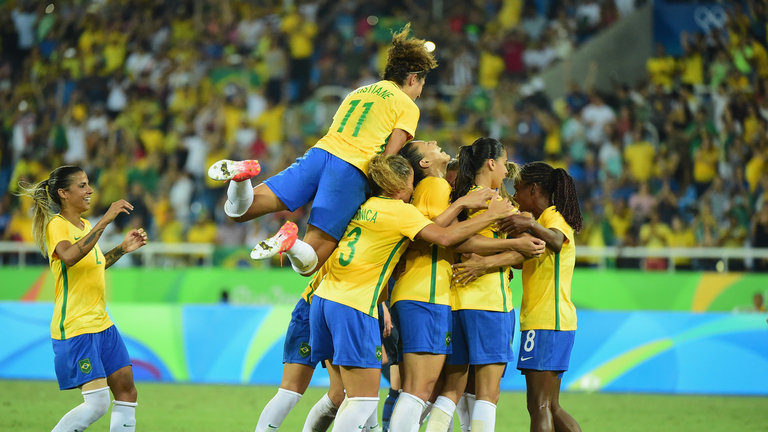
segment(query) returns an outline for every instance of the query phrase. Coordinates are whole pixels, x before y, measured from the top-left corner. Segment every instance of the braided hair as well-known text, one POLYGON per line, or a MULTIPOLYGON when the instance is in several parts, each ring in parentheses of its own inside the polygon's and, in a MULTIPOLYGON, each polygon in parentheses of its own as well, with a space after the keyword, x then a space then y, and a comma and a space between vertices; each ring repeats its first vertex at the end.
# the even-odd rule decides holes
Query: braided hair
POLYGON ((573 228, 575 232, 579 232, 582 227, 582 218, 574 182, 571 176, 564 169, 560 168, 556 169, 544 162, 539 161, 526 164, 520 169, 520 180, 526 183, 534 183, 540 186, 549 197, 550 201, 563 216, 567 223, 573 228))
POLYGON ((20 195, 25 195, 30 197, 34 200, 33 209, 33 228, 32 232, 35 243, 41 251, 44 256, 46 255, 45 238, 45 228, 48 221, 53 214, 61 210, 61 200, 57 190, 62 189, 66 189, 73 183, 74 175, 84 171, 83 169, 77 166, 68 165, 59 167, 50 173, 49 178, 33 185, 22 181, 19 184, 21 190, 20 195))
MULTIPOLYGON (((488 159, 498 159, 504 152, 504 147, 497 139, 485 137, 476 139, 471 145, 462 146, 459 151, 458 160, 458 170, 454 189, 451 196, 452 202, 467 194, 475 184, 475 177, 485 164, 488 159)), ((466 220, 466 210, 459 215, 460 220, 466 220)))

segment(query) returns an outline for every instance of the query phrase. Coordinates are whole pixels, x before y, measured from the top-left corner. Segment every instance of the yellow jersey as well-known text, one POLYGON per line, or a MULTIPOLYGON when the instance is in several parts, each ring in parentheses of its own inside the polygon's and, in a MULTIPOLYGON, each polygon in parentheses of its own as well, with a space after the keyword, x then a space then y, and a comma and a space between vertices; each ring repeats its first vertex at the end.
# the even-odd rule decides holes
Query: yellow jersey
MULTIPOLYGON (((453 253, 442 247, 419 240, 411 244, 405 252, 405 270, 395 283, 392 293, 391 305, 401 300, 410 300, 443 305, 450 305, 450 288, 452 273, 453 253)), ((431 220, 443 213, 450 205, 451 186, 445 179, 437 177, 426 177, 419 182, 413 193, 412 204, 426 217, 431 220)))
POLYGON ((550 206, 540 215, 537 222, 547 229, 555 228, 563 233, 566 238, 558 254, 547 248, 541 256, 524 261, 522 272, 523 297, 521 302, 520 321, 520 327, 522 331, 534 329, 555 330, 576 330, 576 311, 571 299, 571 284, 575 263, 575 249, 574 232, 572 228, 554 206, 550 206))
POLYGON ((316 290, 324 278, 327 273, 330 261, 326 261, 326 263, 318 270, 316 272, 302 294, 302 298, 308 303, 311 304, 311 300, 316 290))
POLYGON ((384 80, 373 84, 361 87, 348 94, 334 115, 333 121, 327 134, 314 145, 326 151, 358 168, 366 174, 369 160, 374 156, 383 152, 389 137, 394 129, 403 129, 412 138, 415 134, 420 112, 414 101, 393 82, 384 80))
POLYGON ((330 263, 326 276, 315 291, 315 295, 353 308, 378 319, 377 303, 382 289, 386 290, 388 281, 396 264, 407 247, 409 239, 413 240, 422 229, 432 223, 413 205, 397 200, 381 197, 372 197, 363 204, 350 222, 337 248, 329 259, 330 263))
MULTIPOLYGON (((462 310, 466 309, 505 312, 509 312, 514 309, 512 301, 512 294, 509 284, 509 265, 495 269, 483 275, 466 285, 454 285, 451 292, 452 310, 462 310)), ((506 238, 506 234, 499 232, 495 223, 476 233, 489 238, 506 238)), ((479 215, 486 211, 485 209, 468 211, 469 218, 479 215)), ((475 187, 471 190, 479 189, 482 187, 475 187)))
POLYGON ((73 266, 67 267, 55 253, 56 245, 65 239, 73 244, 91 231, 90 221, 81 218, 84 229, 76 227, 58 213, 47 223, 45 235, 50 267, 55 279, 55 307, 50 329, 52 338, 62 340, 84 334, 101 332, 114 325, 106 311, 105 284, 105 258, 97 244, 91 251, 73 266))

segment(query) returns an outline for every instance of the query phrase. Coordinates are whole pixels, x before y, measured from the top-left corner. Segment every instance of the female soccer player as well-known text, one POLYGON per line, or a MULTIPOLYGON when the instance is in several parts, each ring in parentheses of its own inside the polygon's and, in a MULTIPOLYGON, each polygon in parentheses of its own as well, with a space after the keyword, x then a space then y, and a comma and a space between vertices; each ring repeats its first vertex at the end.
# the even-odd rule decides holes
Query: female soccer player
POLYGON ((257 161, 236 162, 225 160, 215 163, 209 170, 209 176, 217 180, 235 180, 229 183, 225 213, 239 222, 250 220, 269 213, 287 209, 292 211, 308 202, 313 201, 308 228, 303 241, 297 241, 297 226, 292 222, 286 223, 275 236, 255 246, 250 256, 255 259, 263 259, 285 252, 296 272, 308 276, 322 265, 335 249, 349 222, 365 200, 369 160, 376 154, 396 154, 405 143, 414 136, 419 117, 419 110, 414 101, 420 96, 427 72, 436 67, 434 56, 425 47, 425 40, 408 38, 409 24, 402 31, 394 35, 382 81, 356 89, 345 98, 334 116, 328 133, 296 163, 252 189, 250 179, 260 171, 257 161))
POLYGON ((502 224, 502 228, 511 233, 529 232, 545 241, 547 249, 541 257, 524 261, 522 273, 523 294, 520 315, 521 338, 517 368, 525 375, 527 388, 527 406, 531 420, 531 431, 581 431, 579 424, 558 404, 562 373, 568 369, 576 328, 576 311, 571 299, 571 281, 575 264, 575 247, 574 234, 582 228, 582 218, 573 179, 563 168, 556 169, 543 162, 533 162, 523 166, 519 179, 515 184, 515 198, 521 210, 529 212, 533 215, 520 214, 512 215, 502 224))
POLYGON ((105 270, 125 254, 133 251, 147 243, 147 236, 143 229, 130 230, 120 245, 105 254, 100 249, 97 242, 105 229, 120 213, 129 213, 134 207, 124 199, 114 202, 93 229, 88 221, 80 216, 89 209, 93 191, 83 170, 75 166, 62 166, 53 171, 47 179, 35 185, 21 185, 23 190, 34 199, 33 235, 43 254, 47 254, 55 281, 55 304, 51 327, 51 334, 56 375, 61 390, 80 388, 85 401, 65 414, 54 428, 52 432, 71 432, 82 431, 106 413, 110 404, 109 389, 115 397, 109 431, 134 431, 137 391, 134 385, 131 363, 126 347, 117 329, 105 310, 105 270))
MULTIPOLYGON (((264 408, 257 423, 256 432, 264 432, 277 429, 305 392, 310 382, 318 362, 311 359, 309 314, 311 301, 315 291, 327 272, 326 264, 312 278, 294 309, 285 338, 283 360, 284 365, 282 379, 277 393, 264 408)), ((336 413, 344 398, 344 390, 340 380, 332 375, 329 391, 312 407, 303 427, 303 432, 317 432, 326 431, 335 417, 336 413)))
MULTIPOLYGON (((404 272, 398 277, 393 290, 391 302, 397 313, 402 345, 403 389, 391 420, 392 430, 418 430, 420 417, 435 388, 447 354, 451 352, 451 334, 453 325, 450 302, 450 292, 453 258, 453 251, 437 246, 415 241, 406 251, 404 272)), ((478 199, 485 200, 496 192, 488 187, 460 198, 451 205, 451 186, 445 178, 450 158, 434 141, 411 141, 399 153, 409 160, 414 171, 415 186, 412 202, 421 213, 441 226, 450 226, 467 206, 459 204, 476 194, 478 199)), ((496 252, 518 247, 529 253, 540 254, 544 248, 544 242, 531 237, 527 239, 493 240, 476 235, 460 245, 454 250, 496 252)), ((430 425, 435 428, 447 429, 455 408, 454 403, 443 397, 437 400, 430 416, 430 425)))
MULTIPOLYGON (((511 344, 514 332, 515 318, 509 286, 509 267, 498 267, 467 284, 455 287, 451 292, 453 312, 452 352, 446 360, 444 389, 441 394, 443 403, 441 408, 451 419, 456 404, 464 392, 469 365, 473 365, 475 369, 476 401, 472 412, 471 429, 475 431, 493 431, 495 424, 496 405, 499 396, 501 379, 507 362, 513 359, 511 344)), ((480 138, 471 145, 462 147, 459 156, 459 168, 453 195, 454 199, 463 196, 472 189, 481 188, 497 189, 501 187, 507 174, 507 155, 500 141, 490 138, 480 138)), ((504 237, 497 227, 489 227, 479 233, 490 238, 504 237)), ((470 220, 482 216, 484 212, 478 211, 468 215, 470 220)), ((521 263, 524 257, 516 252, 506 252, 515 254, 521 263)))
POLYGON ((360 430, 377 406, 381 357, 381 341, 377 317, 377 306, 386 283, 409 240, 421 239, 444 246, 449 246, 464 240, 487 225, 509 213, 511 205, 505 200, 491 200, 487 211, 476 218, 448 229, 439 226, 422 215, 409 201, 413 190, 413 171, 407 161, 400 155, 380 155, 371 160, 369 173, 373 186, 373 196, 362 205, 350 223, 337 249, 330 258, 328 273, 315 293, 310 312, 312 360, 331 359, 330 373, 339 373, 347 395, 336 417, 334 431, 360 430))

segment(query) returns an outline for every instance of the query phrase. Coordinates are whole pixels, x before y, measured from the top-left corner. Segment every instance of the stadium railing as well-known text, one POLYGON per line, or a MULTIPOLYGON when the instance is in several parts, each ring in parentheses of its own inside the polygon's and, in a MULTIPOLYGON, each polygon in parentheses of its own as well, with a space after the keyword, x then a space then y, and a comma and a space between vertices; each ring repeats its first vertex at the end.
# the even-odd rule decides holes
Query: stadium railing
POLYGON ((761 259, 768 259, 768 248, 751 248, 747 247, 739 248, 709 247, 676 248, 672 247, 666 248, 630 247, 610 246, 601 247, 577 246, 576 255, 578 260, 587 260, 591 257, 598 268, 607 268, 608 260, 625 258, 641 260, 640 268, 646 268, 645 261, 649 259, 661 259, 666 260, 666 269, 672 272, 676 271, 676 260, 685 259, 702 259, 717 260, 717 271, 728 271, 729 262, 733 260, 742 260, 747 264, 747 268, 751 268, 754 261, 761 259))
MULTIPOLYGON (((215 245, 211 244, 191 243, 157 243, 153 242, 135 251, 130 255, 140 257, 141 261, 145 266, 160 267, 160 260, 166 258, 190 258, 199 259, 200 265, 208 267, 213 266, 213 256, 215 245)), ((28 257, 29 254, 40 256, 40 252, 36 245, 28 243, 1 241, 0 244, 0 255, 10 255, 11 258, 15 255, 16 260, 9 260, 8 257, 4 257, 3 262, 14 262, 18 267, 23 267, 27 265, 28 257)))
MULTIPOLYGON (((754 260, 768 259, 768 248, 726 248, 714 247, 668 248, 627 247, 611 246, 601 247, 577 246, 576 255, 580 263, 592 263, 598 268, 608 268, 610 260, 627 259, 636 259, 640 261, 640 268, 646 268, 645 259, 666 259, 666 271, 676 271, 676 261, 682 259, 704 259, 715 260, 719 263, 716 269, 727 272, 731 260, 743 260, 750 269, 754 260)), ((194 258, 203 266, 209 267, 213 265, 213 257, 216 246, 212 244, 188 243, 162 243, 152 242, 131 254, 140 257, 144 266, 161 267, 163 259, 174 258, 194 258)), ((34 244, 17 242, 0 241, 0 256, 3 256, 5 265, 14 264, 20 267, 28 265, 28 255, 40 255, 39 251, 34 244)))

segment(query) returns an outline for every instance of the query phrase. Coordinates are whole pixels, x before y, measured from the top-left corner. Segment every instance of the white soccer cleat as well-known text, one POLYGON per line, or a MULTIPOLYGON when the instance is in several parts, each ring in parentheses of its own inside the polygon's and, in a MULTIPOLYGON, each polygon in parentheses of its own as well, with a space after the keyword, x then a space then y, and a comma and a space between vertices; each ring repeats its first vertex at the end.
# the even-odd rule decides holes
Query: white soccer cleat
POLYGON ((298 228, 295 223, 288 221, 280 229, 277 234, 270 238, 260 242, 254 246, 249 256, 255 260, 268 259, 279 253, 282 266, 282 253, 290 249, 294 244, 298 237, 298 228))
POLYGON ((232 181, 240 182, 256 176, 260 173, 261 169, 259 162, 256 160, 233 161, 224 159, 226 160, 219 160, 209 167, 208 171, 208 175, 211 179, 219 181, 234 180, 232 181))

